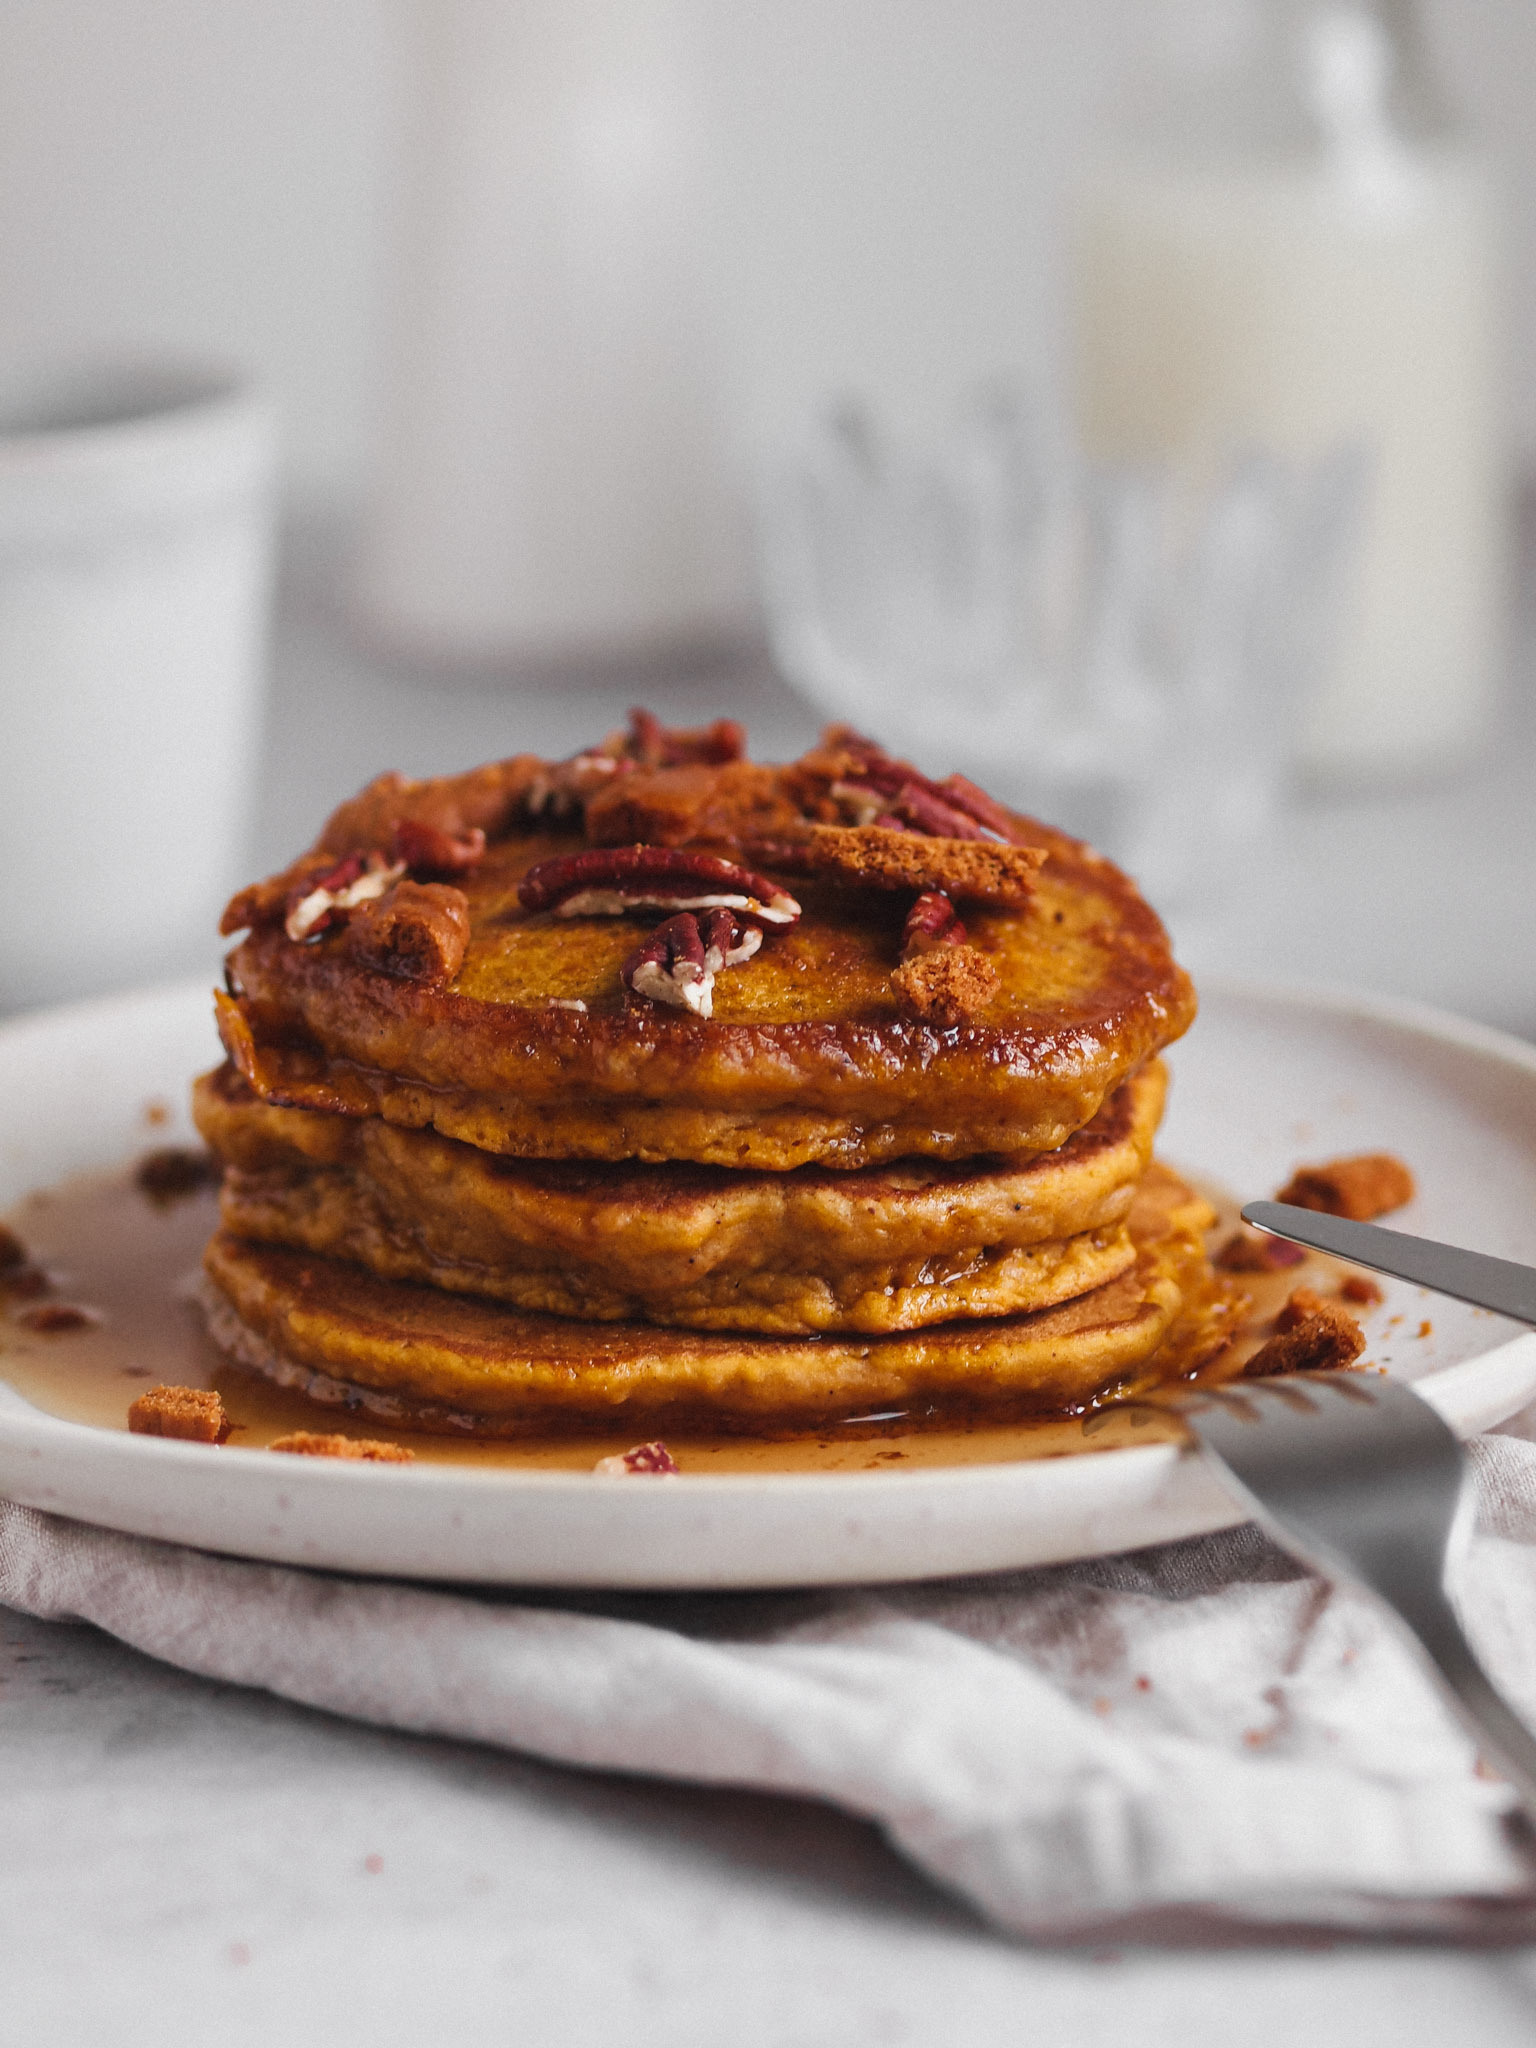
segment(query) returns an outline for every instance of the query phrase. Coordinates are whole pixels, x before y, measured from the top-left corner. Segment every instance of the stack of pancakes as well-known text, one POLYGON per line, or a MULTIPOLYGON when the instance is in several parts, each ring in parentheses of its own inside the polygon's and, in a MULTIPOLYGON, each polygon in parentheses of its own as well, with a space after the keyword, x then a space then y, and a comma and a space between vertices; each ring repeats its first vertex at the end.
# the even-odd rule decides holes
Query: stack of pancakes
POLYGON ((1212 1315, 1204 1204, 1151 1154, 1166 1089, 1159 1053, 1193 1018, 1193 996, 1158 922, 1124 876, 1079 842, 1001 809, 959 777, 938 785, 848 733, 783 768, 746 763, 733 726, 676 734, 638 716, 632 729, 563 764, 522 756, 437 782, 384 777, 335 814, 311 853, 231 903, 225 929, 244 929, 218 1003, 228 1063, 196 1085, 196 1119, 225 1166, 221 1228, 206 1253, 210 1328, 231 1357, 286 1384, 404 1426, 502 1436, 564 1428, 790 1430, 875 1412, 991 1414, 1080 1409, 1189 1366, 1212 1315))

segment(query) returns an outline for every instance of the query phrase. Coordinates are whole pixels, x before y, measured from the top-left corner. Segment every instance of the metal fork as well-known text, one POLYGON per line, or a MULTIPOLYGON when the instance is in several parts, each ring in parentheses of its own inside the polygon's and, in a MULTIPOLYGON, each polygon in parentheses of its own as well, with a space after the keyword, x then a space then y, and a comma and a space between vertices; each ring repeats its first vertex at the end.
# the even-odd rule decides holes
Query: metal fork
POLYGON ((1463 1631, 1446 1591, 1447 1573, 1464 1548, 1470 1524, 1462 1446, 1434 1409, 1402 1382, 1356 1373, 1302 1373, 1190 1391, 1177 1404, 1221 1478, 1280 1546, 1329 1578, 1349 1577, 1363 1582, 1393 1609, 1438 1669, 1466 1725, 1536 1819, 1536 1740, 1489 1681, 1463 1631))

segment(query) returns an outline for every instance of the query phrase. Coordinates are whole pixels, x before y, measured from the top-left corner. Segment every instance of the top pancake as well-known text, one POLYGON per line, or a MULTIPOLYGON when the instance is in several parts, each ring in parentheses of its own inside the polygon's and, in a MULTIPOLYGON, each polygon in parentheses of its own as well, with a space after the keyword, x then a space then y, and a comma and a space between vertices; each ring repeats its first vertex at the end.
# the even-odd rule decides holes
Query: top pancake
MULTIPOLYGON (((1025 907, 960 900, 970 942, 995 969, 995 990, 958 1023, 915 1015, 893 980, 914 888, 869 887, 797 873, 814 819, 799 772, 734 764, 631 773, 584 832, 527 817, 531 791, 560 770, 524 757, 464 777, 411 785, 389 777, 336 814, 312 859, 382 846, 398 818, 418 818, 450 832, 483 823, 492 844, 461 880, 468 943, 450 979, 404 978, 361 959, 345 925, 302 943, 262 917, 232 956, 222 1026, 229 1051, 257 1093, 272 1102, 431 1128, 492 1152, 532 1158, 676 1160, 779 1170, 813 1162, 853 1168, 912 1154, 945 1158, 1054 1149, 1091 1118, 1114 1087, 1188 1027, 1195 1003, 1159 922, 1126 877, 1086 846, 1035 822, 1004 813, 1011 842, 1044 856, 1025 907), (520 904, 518 886, 535 863, 637 830, 651 843, 705 847, 765 872, 804 906, 792 930, 768 930, 755 957, 718 975, 710 1018, 624 996, 618 970, 663 913, 565 918, 520 904)), ((918 862, 960 842, 916 842, 918 862)))

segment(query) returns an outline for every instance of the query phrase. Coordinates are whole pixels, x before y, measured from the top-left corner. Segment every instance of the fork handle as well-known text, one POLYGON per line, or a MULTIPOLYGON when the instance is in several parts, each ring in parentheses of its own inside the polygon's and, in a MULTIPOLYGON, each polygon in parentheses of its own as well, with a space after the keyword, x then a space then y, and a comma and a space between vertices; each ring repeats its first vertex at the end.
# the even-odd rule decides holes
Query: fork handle
POLYGON ((1392 1606, 1433 1661, 1460 1710, 1460 1717, 1519 1795, 1529 1821, 1536 1827, 1536 1737, 1514 1712, 1486 1674, 1444 1590, 1377 1585, 1376 1591, 1392 1606))

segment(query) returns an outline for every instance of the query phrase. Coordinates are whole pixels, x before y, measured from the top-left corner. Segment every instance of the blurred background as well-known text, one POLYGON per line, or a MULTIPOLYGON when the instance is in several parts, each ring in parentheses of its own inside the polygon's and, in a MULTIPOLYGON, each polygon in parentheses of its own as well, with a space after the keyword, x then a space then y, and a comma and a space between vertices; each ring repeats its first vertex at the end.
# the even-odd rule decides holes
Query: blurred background
POLYGON ((1536 710, 1531 701, 1536 532, 1523 508, 1536 449, 1536 11, 1523 0, 881 0, 220 0, 12 0, 0 17, 0 845, 28 886, 0 905, 0 1008, 16 1009, 211 962, 209 908, 226 883, 289 859, 339 798, 384 766, 430 774, 521 749, 570 754, 643 701, 683 724, 732 711, 765 757, 799 749, 827 716, 850 715, 940 774, 957 767, 1093 836, 1142 876, 1197 973, 1348 983, 1432 1001, 1536 1037, 1536 710))

